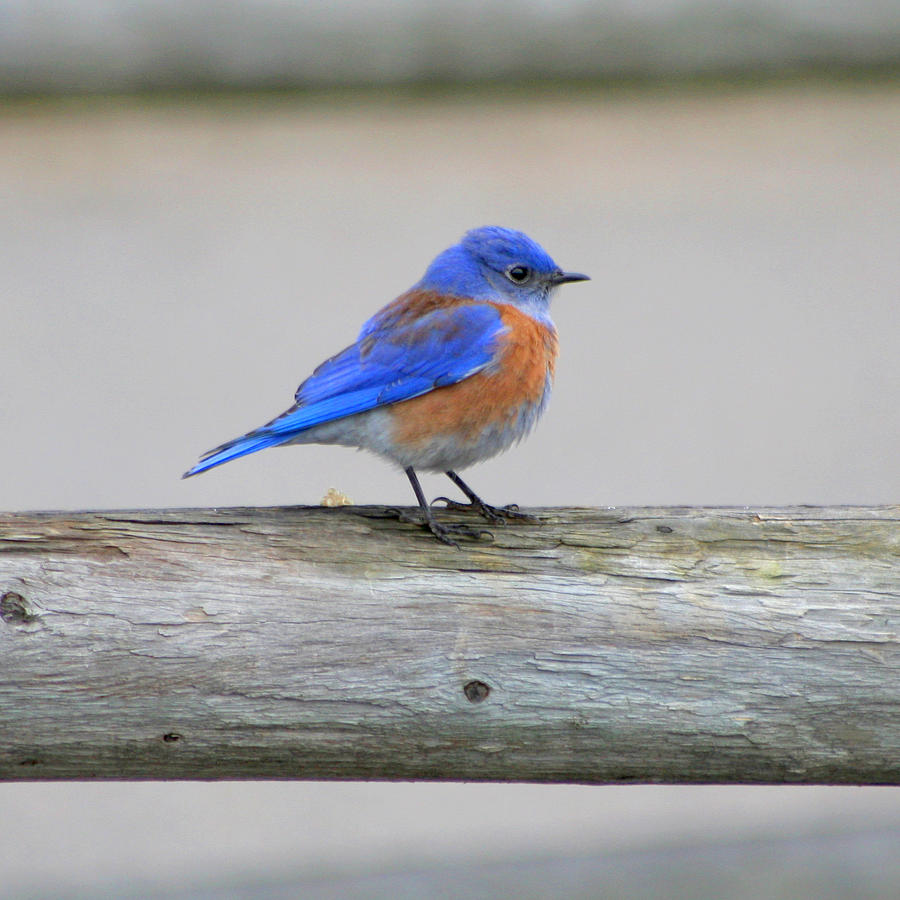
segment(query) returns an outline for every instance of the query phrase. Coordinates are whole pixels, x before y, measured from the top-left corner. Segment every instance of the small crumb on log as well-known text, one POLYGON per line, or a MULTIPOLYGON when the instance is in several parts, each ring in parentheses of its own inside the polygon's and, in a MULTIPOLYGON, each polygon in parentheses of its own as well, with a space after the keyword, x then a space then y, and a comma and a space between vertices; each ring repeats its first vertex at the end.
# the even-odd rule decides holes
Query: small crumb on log
POLYGON ((353 502, 350 498, 335 488, 331 486, 320 501, 320 505, 324 507, 329 507, 352 506, 353 502))

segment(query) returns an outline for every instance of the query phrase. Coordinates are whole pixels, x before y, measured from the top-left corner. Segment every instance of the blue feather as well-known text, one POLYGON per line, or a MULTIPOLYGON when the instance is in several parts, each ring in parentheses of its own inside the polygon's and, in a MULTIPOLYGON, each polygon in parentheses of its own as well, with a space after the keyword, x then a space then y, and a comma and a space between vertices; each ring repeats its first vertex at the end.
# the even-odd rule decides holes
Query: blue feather
POLYGON ((356 343, 321 364, 296 392, 294 406, 262 427, 211 450, 183 476, 189 477, 229 461, 265 448, 289 442, 317 425, 418 396, 438 387, 453 384, 489 367, 495 359, 497 338, 503 333, 504 327, 498 310, 492 305, 460 302, 398 324, 398 311, 403 312, 405 299, 414 308, 416 297, 413 293, 382 310, 365 324, 356 343))

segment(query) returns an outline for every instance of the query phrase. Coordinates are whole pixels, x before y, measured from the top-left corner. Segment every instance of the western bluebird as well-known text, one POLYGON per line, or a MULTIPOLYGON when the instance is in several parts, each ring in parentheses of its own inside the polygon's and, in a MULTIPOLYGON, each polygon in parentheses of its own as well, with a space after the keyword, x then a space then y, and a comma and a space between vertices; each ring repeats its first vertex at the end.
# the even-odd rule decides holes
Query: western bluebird
POLYGON ((560 284, 588 280, 586 275, 562 271, 539 245, 519 231, 492 226, 470 230, 461 241, 436 257, 419 282, 369 319, 354 344, 322 363, 296 391, 294 405, 269 423, 210 451, 183 476, 192 476, 231 460, 268 447, 302 443, 338 444, 370 450, 401 466, 409 478, 423 516, 423 526, 442 542, 457 546, 450 534, 478 537, 480 530, 438 523, 423 494, 415 468, 444 472, 468 496, 469 506, 491 522, 500 523, 517 514, 514 507, 496 509, 483 502, 455 472, 498 454, 523 438, 533 427, 549 400, 558 346, 557 334, 549 313, 550 295, 560 284))

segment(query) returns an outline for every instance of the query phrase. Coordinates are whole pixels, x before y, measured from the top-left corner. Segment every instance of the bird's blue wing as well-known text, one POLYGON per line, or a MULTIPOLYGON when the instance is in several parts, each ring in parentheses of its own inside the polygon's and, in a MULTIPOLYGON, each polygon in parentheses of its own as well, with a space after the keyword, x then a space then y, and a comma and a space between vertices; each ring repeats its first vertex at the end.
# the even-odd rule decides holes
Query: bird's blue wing
POLYGON ((498 309, 488 304, 467 303, 436 307, 417 316, 415 306, 400 305, 398 300, 365 324, 357 342, 323 363, 297 390, 293 407, 266 425, 209 452, 185 477, 263 448, 287 442, 319 424, 418 396, 438 387, 453 384, 490 366, 494 361, 498 338, 505 330, 498 309))
POLYGON ((367 394, 368 400, 360 400, 369 408, 410 398, 436 387, 454 383, 480 370, 492 362, 498 336, 504 329, 498 309, 486 304, 466 304, 439 308, 405 322, 390 314, 390 307, 365 324, 356 343, 320 365, 298 389, 295 396, 298 405, 309 406, 361 392, 367 394))

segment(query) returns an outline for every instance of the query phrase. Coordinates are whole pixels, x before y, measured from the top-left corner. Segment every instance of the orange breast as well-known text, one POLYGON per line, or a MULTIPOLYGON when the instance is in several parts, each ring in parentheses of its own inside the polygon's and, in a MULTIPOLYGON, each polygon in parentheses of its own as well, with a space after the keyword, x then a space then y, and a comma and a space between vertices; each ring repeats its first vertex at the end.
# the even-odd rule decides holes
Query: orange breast
POLYGON ((554 373, 558 342, 555 330, 507 304, 492 304, 497 308, 508 331, 500 338, 497 363, 490 370, 473 375, 456 384, 438 388, 418 397, 395 404, 391 408, 394 422, 393 439, 402 446, 415 447, 441 436, 452 435, 462 442, 478 440, 486 430, 497 431, 515 430, 517 421, 522 420, 525 431, 534 421, 524 422, 523 410, 540 405, 554 373))

